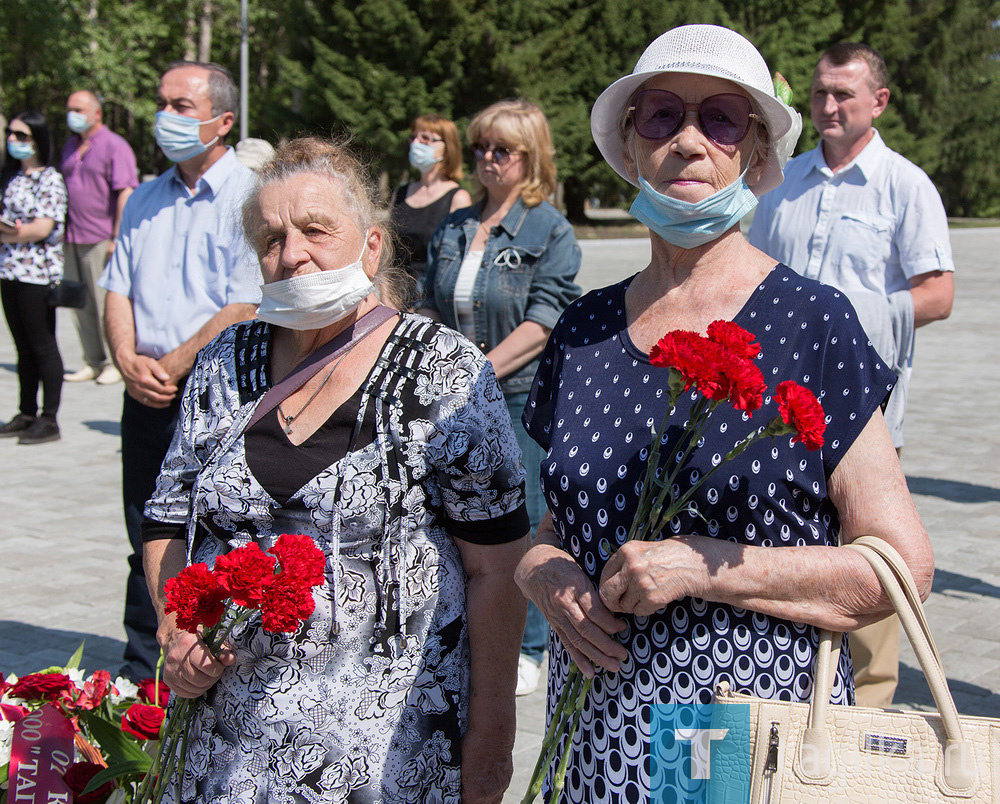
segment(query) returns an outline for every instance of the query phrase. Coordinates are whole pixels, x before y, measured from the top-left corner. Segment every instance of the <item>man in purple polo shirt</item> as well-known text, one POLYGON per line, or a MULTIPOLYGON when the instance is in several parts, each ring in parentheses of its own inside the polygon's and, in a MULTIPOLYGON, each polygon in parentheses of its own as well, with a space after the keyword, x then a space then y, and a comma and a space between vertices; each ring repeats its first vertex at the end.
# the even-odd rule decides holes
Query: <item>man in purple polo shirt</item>
POLYGON ((121 376, 111 360, 103 325, 105 291, 96 283, 113 251, 125 202, 138 183, 135 154, 126 140, 103 125, 101 101, 92 91, 75 91, 67 100, 67 125, 73 133, 63 149, 60 168, 65 178, 68 195, 68 218, 64 243, 65 277, 84 283, 88 291, 87 307, 76 311, 76 322, 86 365, 77 371, 66 375, 64 380, 73 382, 94 380, 103 385, 120 381, 121 376))

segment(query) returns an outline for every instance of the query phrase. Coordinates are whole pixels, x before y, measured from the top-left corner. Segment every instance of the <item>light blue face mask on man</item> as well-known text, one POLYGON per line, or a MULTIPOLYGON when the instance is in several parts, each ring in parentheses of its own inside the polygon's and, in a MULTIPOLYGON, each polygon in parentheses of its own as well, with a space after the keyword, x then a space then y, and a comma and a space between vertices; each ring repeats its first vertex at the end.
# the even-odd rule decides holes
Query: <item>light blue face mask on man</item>
POLYGON ((154 131, 156 142, 168 159, 173 162, 182 162, 195 157, 206 150, 217 141, 218 136, 207 143, 203 143, 200 138, 200 127, 219 119, 222 114, 205 121, 163 110, 157 112, 155 116, 154 131))
POLYGON ((81 133, 89 127, 90 123, 88 116, 80 112, 74 111, 68 111, 66 117, 67 126, 73 133, 81 133))
POLYGON ((697 202, 688 202, 672 198, 656 191, 643 177, 639 176, 640 192, 630 209, 630 214, 665 240, 681 248, 692 249, 717 239, 753 210, 759 202, 744 180, 749 166, 738 179, 728 186, 697 202))

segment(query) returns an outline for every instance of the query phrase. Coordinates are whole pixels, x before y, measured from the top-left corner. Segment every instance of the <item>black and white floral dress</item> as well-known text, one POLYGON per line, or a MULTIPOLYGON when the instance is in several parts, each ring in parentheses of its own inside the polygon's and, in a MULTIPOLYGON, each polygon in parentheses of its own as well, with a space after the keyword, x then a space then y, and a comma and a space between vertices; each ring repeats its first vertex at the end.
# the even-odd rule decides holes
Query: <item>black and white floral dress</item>
POLYGON ((295 450, 297 460, 268 467, 268 443, 279 453, 281 432, 274 411, 238 438, 226 437, 246 420, 270 382, 267 369, 270 326, 257 322, 230 327, 202 352, 185 392, 179 427, 145 515, 163 523, 185 523, 192 497, 202 530, 189 544, 191 560, 212 563, 217 555, 254 539, 265 549, 283 532, 311 535, 327 556, 327 586, 315 589, 316 610, 296 635, 264 633, 257 619, 233 636, 237 658, 207 695, 196 716, 183 779, 183 800, 203 802, 402 802, 460 802, 460 742, 465 726, 470 670, 465 607, 465 575, 454 537, 482 544, 518 539, 528 530, 523 505, 524 474, 506 406, 489 363, 464 337, 418 316, 403 314, 357 395, 331 417, 330 428, 349 433, 339 454, 321 454, 332 443, 323 428, 295 450))

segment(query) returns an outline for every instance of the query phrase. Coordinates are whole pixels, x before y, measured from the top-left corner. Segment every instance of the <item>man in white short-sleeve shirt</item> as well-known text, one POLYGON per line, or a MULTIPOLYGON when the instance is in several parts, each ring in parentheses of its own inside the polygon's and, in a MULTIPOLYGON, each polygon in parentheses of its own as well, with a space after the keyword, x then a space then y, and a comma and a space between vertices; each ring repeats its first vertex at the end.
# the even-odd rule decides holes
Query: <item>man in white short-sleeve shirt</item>
POLYGON ((877 351, 897 373, 899 381, 886 411, 886 420, 896 448, 901 448, 906 389, 913 358, 913 329, 950 315, 953 296, 953 265, 945 211, 936 188, 921 169, 886 146, 872 122, 884 112, 889 99, 884 62, 876 52, 861 43, 841 43, 828 49, 818 62, 812 83, 811 118, 822 139, 819 146, 789 162, 782 185, 762 197, 748 237, 753 245, 802 274, 840 289, 849 297, 877 351))
MULTIPOLYGON (((897 451, 901 446, 906 393, 912 364, 915 328, 950 315, 953 298, 953 264, 945 211, 937 190, 923 170, 886 146, 873 124, 886 108, 890 96, 885 65, 879 53, 861 43, 838 43, 820 57, 813 78, 810 103, 812 121, 822 139, 818 147, 789 162, 782 185, 761 198, 748 237, 756 247, 800 273, 840 289, 848 296, 876 349, 899 379, 884 414, 897 451)), ((859 705, 882 706, 891 703, 898 677, 898 622, 894 617, 850 634, 859 705)))

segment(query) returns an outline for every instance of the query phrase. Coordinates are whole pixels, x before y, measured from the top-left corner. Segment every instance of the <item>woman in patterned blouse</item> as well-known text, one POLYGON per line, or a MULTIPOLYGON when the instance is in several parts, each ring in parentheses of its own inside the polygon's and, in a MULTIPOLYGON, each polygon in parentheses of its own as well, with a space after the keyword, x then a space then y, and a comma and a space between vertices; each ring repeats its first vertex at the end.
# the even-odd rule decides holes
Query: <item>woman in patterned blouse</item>
POLYGON ((159 638, 166 655, 164 677, 181 697, 205 696, 197 714, 183 778, 184 801, 499 802, 511 775, 516 665, 525 605, 513 582, 513 570, 525 547, 524 472, 504 400, 489 362, 462 336, 422 317, 378 307, 396 301, 388 233, 357 161, 344 149, 316 138, 289 142, 259 174, 259 187, 244 207, 244 228, 259 257, 264 281, 259 320, 232 326, 204 349, 186 387, 177 435, 146 511, 144 564, 161 617, 159 638), (327 557, 328 584, 315 590, 316 611, 294 636, 267 633, 256 620, 233 632, 231 647, 217 656, 163 613, 163 583, 189 560, 207 561, 252 540, 266 550, 280 533, 309 534, 327 557), (353 334, 350 348, 258 420, 250 420, 264 393, 336 336, 353 334), (349 329, 371 311, 387 317, 364 337, 349 329), (192 509, 203 534, 185 544, 185 524, 192 509))
MULTIPOLYGON (((734 31, 711 25, 688 25, 666 32, 649 46, 632 73, 613 83, 597 100, 591 118, 595 141, 612 168, 640 190, 631 213, 650 229, 651 261, 632 278, 589 294, 569 307, 551 333, 525 413, 526 429, 547 452, 540 475, 550 513, 517 571, 519 585, 548 618, 558 636, 550 660, 549 711, 566 681, 571 658, 594 681, 569 758, 563 802, 644 802, 650 797, 650 705, 709 703, 720 681, 763 698, 803 701, 810 697, 819 629, 845 632, 885 617, 893 608, 865 559, 840 545, 867 534, 891 542, 908 564, 924 597, 929 594, 933 564, 930 543, 911 498, 880 410, 895 377, 872 348, 848 301, 831 288, 807 280, 748 244, 738 225, 760 196, 777 185, 798 133, 798 115, 776 97, 767 65, 751 43, 734 31), (718 319, 734 321, 754 334, 762 352, 756 362, 771 388, 752 422, 765 423, 779 412, 772 391, 779 380, 794 380, 821 397, 827 423, 823 449, 811 452, 788 436, 748 449, 695 489, 690 508, 669 523, 662 541, 625 541, 647 462, 650 431, 666 414, 668 369, 650 364, 649 349, 670 329, 703 332, 718 319)), ((677 482, 680 495, 711 470, 754 425, 739 411, 725 405, 717 408, 677 482)), ((848 651, 843 650, 834 685, 835 701, 852 703, 853 682, 848 651)), ((661 451, 663 466, 678 460, 680 424, 669 427, 661 451)), ((691 412, 693 392, 678 398, 672 421, 684 422, 691 412)))
POLYGON ((35 444, 58 440, 60 433, 56 418, 60 402, 63 368, 55 333, 55 308, 48 303, 50 283, 61 280, 63 272, 62 242, 67 206, 66 188, 60 173, 51 163, 53 154, 48 124, 40 113, 27 112, 12 118, 6 130, 7 165, 0 179, 0 289, 4 311, 17 352, 20 393, 19 413, 0 427, 0 437, 19 437, 19 444, 35 444), (38 408, 39 385, 42 390, 43 402, 40 414, 38 408))

